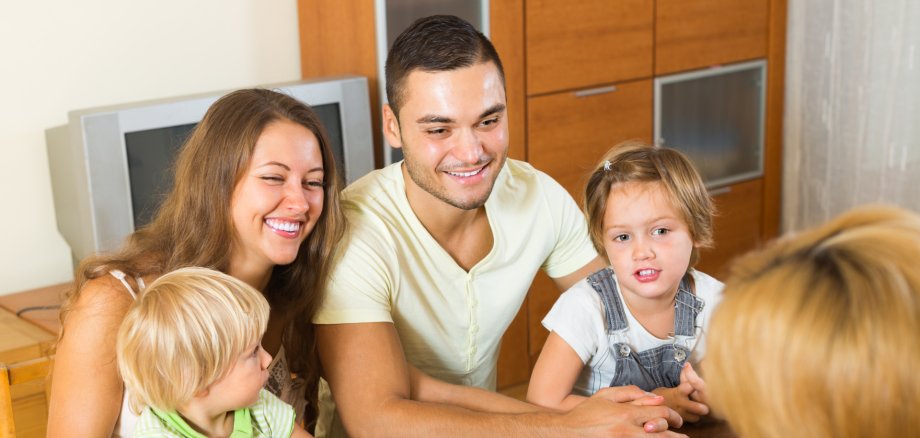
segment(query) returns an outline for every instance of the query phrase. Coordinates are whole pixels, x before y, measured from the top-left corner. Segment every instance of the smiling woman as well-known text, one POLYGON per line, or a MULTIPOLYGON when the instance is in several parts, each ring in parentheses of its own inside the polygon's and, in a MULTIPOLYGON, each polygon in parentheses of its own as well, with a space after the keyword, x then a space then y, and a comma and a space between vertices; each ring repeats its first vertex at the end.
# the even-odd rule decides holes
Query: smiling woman
POLYGON ((145 285, 165 273, 187 266, 200 266, 222 271, 251 285, 263 294, 272 308, 262 345, 273 357, 267 389, 294 406, 309 426, 315 418, 318 370, 311 319, 318 304, 319 293, 324 286, 334 245, 342 236, 344 224, 339 203, 341 183, 324 130, 314 112, 295 98, 268 90, 251 89, 232 92, 214 103, 178 154, 174 185, 151 224, 131 235, 120 252, 92 257, 84 261, 78 270, 76 283, 62 313, 63 330, 58 345, 49 413, 48 436, 131 436, 136 415, 123 403, 124 387, 115 365, 115 335, 136 295, 144 293, 145 285), (85 406, 94 406, 88 416, 85 406), (290 378, 292 372, 298 376, 296 382, 290 378))

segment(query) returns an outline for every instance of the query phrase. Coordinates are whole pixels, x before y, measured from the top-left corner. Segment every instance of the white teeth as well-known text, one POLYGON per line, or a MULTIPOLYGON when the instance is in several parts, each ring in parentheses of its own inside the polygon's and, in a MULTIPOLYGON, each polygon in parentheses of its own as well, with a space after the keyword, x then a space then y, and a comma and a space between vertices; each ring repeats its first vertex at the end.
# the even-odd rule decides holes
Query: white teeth
POLYGON ((477 174, 482 171, 482 168, 476 170, 468 172, 452 172, 448 171, 447 173, 451 175, 463 177, 468 177, 473 176, 477 174))
POLYGON ((639 275, 642 276, 647 276, 652 275, 656 272, 652 269, 644 269, 639 271, 639 275))
POLYGON ((266 219, 265 221, 267 225, 273 229, 288 232, 297 232, 300 227, 300 222, 293 222, 275 219, 266 219))

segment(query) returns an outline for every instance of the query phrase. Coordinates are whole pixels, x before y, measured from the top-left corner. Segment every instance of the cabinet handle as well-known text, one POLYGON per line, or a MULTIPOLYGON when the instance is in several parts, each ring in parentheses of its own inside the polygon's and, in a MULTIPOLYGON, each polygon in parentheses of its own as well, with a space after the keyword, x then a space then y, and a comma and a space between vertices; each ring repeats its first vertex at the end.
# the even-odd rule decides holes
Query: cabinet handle
POLYGON ((607 86, 588 89, 580 90, 574 93, 576 97, 586 97, 595 95, 608 93, 616 91, 616 86, 607 86))
POLYGON ((728 187, 724 187, 712 189, 708 190, 710 196, 712 196, 712 197, 721 195, 726 194, 731 192, 731 186, 726 186, 728 187))

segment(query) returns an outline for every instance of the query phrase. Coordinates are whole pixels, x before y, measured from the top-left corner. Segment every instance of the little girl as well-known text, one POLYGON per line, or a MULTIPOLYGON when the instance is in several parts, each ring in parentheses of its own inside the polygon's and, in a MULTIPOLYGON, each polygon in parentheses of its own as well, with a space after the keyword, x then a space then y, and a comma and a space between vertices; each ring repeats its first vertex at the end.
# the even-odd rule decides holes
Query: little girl
POLYGON ((137 411, 144 407, 135 429, 135 437, 196 437, 212 436, 249 437, 310 437, 295 421, 294 409, 263 388, 268 378, 267 368, 273 358, 260 346, 269 315, 269 306, 262 294, 234 277, 205 268, 183 268, 159 277, 136 302, 125 317, 117 337, 117 365, 131 396, 131 407, 137 411))
POLYGON ((593 242, 598 250, 606 252, 611 266, 589 276, 562 294, 543 321, 543 325, 551 332, 535 365, 527 396, 529 402, 567 411, 603 387, 633 385, 665 397, 665 403, 688 421, 696 421, 708 412, 705 385, 688 362, 699 363, 706 348, 702 338, 713 310, 721 298, 722 283, 693 268, 699 257, 699 248, 711 245, 713 205, 700 176, 686 157, 675 150, 634 143, 617 145, 607 153, 590 176, 585 192, 585 209, 593 242))

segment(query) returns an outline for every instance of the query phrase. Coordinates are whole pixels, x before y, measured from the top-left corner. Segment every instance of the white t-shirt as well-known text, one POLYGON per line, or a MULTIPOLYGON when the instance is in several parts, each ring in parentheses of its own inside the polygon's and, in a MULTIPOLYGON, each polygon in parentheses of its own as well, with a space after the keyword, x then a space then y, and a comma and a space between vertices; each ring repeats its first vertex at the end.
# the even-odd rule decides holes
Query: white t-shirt
MULTIPOLYGON (((313 320, 318 324, 393 322, 408 361, 427 374, 450 383, 494 389, 499 348, 502 336, 518 311, 538 270, 543 268, 550 277, 558 278, 573 273, 598 256, 590 241, 584 217, 571 196, 553 179, 524 162, 509 159, 500 172, 485 207, 494 240, 492 250, 468 272, 459 266, 422 225, 408 203, 401 162, 373 172, 348 187, 343 194, 343 205, 350 229, 339 251, 340 258, 332 274, 323 304, 313 320)), ((321 413, 316 433, 340 434, 325 425, 331 420, 327 395, 321 390, 321 413)))
MULTIPOLYGON (((691 363, 698 363, 705 355, 705 336, 713 311, 721 300, 723 284, 707 274, 693 270, 692 274, 695 282, 695 295, 705 303, 703 309, 697 318, 697 326, 702 328, 700 335, 692 338, 661 339, 648 332, 634 317, 627 306, 623 306, 629 328, 625 333, 625 339, 614 339, 618 334, 606 334, 605 309, 599 295, 586 280, 582 280, 562 294, 542 322, 544 327, 560 336, 576 353, 585 365, 573 388, 573 394, 589 396, 611 383, 616 371, 616 354, 610 350, 611 342, 627 342, 633 351, 640 352, 679 341, 692 351, 690 359, 691 363)), ((625 303, 618 284, 617 292, 621 301, 625 303)))

